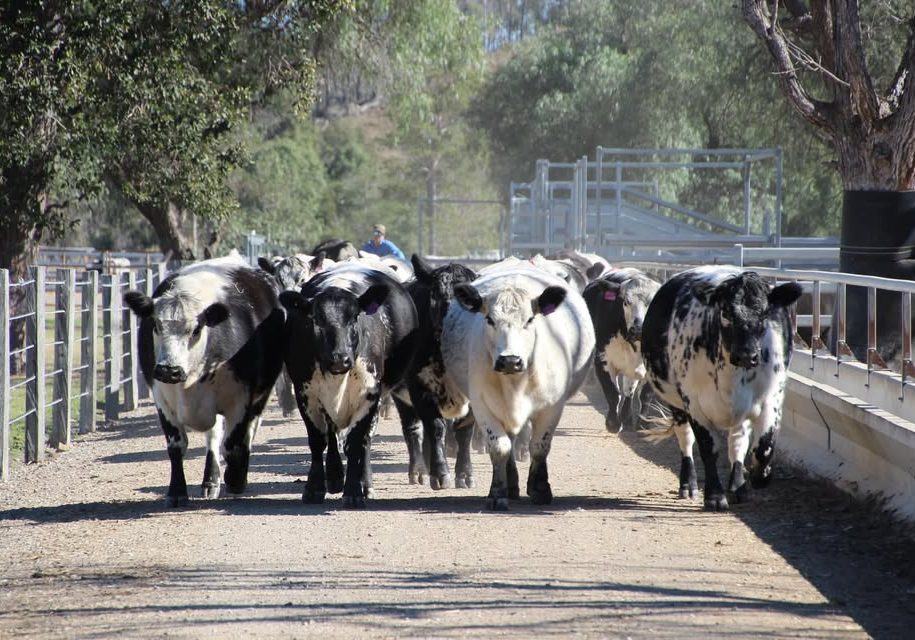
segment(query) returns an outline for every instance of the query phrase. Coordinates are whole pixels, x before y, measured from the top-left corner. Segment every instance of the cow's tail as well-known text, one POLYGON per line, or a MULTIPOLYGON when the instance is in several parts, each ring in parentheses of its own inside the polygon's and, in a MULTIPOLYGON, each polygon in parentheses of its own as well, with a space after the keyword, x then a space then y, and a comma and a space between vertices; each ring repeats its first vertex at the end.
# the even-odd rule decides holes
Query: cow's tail
POLYGON ((669 409, 663 404, 656 402, 652 402, 649 406, 649 415, 642 414, 641 419, 650 426, 646 428, 642 431, 642 435, 645 439, 653 444, 656 444, 674 435, 675 435, 673 418, 669 409))

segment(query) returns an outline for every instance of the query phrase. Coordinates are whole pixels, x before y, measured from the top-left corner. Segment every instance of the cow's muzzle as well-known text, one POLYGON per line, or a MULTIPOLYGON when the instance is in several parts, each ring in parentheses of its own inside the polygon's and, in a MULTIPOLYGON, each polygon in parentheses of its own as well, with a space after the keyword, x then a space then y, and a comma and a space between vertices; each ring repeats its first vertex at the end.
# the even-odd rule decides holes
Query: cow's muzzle
POLYGON ((730 363, 735 366, 748 369, 758 366, 759 360, 759 352, 755 353, 732 353, 730 357, 730 363))
POLYGON ((524 370, 524 364, 522 358, 518 356, 512 356, 499 356, 496 360, 494 366, 494 370, 499 373, 507 374, 518 373, 524 370))
POLYGON ((349 355, 335 354, 330 360, 328 367, 328 371, 332 374, 339 375, 348 373, 353 367, 353 360, 349 355))
POLYGON ((642 337, 642 326, 634 326, 629 328, 628 327, 626 338, 630 343, 635 343, 640 341, 642 337))
POLYGON ((153 374, 154 379, 166 384, 175 384, 187 381, 187 373, 182 367, 162 364, 158 364, 154 367, 153 374))

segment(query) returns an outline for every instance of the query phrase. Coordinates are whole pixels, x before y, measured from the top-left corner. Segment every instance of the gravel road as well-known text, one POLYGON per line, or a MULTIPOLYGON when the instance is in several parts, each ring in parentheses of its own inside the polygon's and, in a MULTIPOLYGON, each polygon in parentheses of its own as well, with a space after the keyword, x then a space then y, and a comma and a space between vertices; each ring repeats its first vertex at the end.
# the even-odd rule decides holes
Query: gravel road
MULTIPOLYGON (((150 638, 561 637, 902 638, 915 634, 915 535, 871 505, 859 503, 794 469, 778 468, 773 486, 728 513, 705 513, 698 502, 676 499, 678 457, 673 440, 652 446, 637 433, 607 434, 601 416, 581 393, 566 409, 549 461, 554 504, 537 508, 522 498, 508 513, 490 513, 483 508, 491 474, 487 455, 474 454, 478 487, 439 491, 407 483, 406 451, 395 416, 381 421, 373 449, 375 497, 365 511, 345 510, 336 496, 319 506, 300 503, 308 456, 303 423, 271 412, 258 433, 247 494, 168 511, 161 503, 168 479, 168 460, 152 406, 147 405, 40 464, 16 468, 12 481, 0 487, 0 638, 150 638)), ((203 438, 192 437, 186 475, 196 489, 202 474, 203 438)))

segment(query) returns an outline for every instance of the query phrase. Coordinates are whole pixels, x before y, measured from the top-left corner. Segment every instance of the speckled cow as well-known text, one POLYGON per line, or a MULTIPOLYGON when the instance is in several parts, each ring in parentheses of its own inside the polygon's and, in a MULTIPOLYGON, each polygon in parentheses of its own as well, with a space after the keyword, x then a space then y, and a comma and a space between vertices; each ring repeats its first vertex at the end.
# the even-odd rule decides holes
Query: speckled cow
POLYGON ((750 480, 756 488, 769 483, 776 436, 780 423, 793 335, 788 309, 802 293, 798 283, 786 283, 772 289, 758 274, 731 267, 711 266, 684 271, 671 278, 658 291, 648 308, 642 330, 642 352, 650 381, 659 398, 671 408, 674 430, 683 456, 680 474, 680 497, 695 497, 698 487, 691 448, 697 439, 705 470, 704 504, 709 510, 726 510, 729 504, 716 469, 719 446, 718 431, 727 435, 731 470, 728 488, 740 502, 748 495, 744 463, 750 453, 750 480))

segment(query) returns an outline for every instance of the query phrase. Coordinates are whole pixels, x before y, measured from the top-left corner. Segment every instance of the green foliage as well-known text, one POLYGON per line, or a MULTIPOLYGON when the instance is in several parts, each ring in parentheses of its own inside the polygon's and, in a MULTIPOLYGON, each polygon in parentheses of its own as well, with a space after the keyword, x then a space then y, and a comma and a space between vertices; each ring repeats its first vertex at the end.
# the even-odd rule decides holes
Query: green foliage
MULTIPOLYGON (((591 0, 575 4, 552 28, 514 48, 508 62, 494 70, 473 103, 471 118, 493 143, 493 179, 498 183, 530 179, 537 157, 566 162, 585 155, 593 158, 596 147, 721 148, 783 147, 785 156, 785 204, 788 233, 836 233, 841 183, 827 162, 832 153, 789 109, 773 81, 767 81, 768 62, 732 5, 702 0, 679 4, 675 12, 663 3, 608 2, 591 0)), ((704 194, 687 181, 681 184, 679 196, 736 214, 738 203, 723 200, 707 186, 704 194)))

